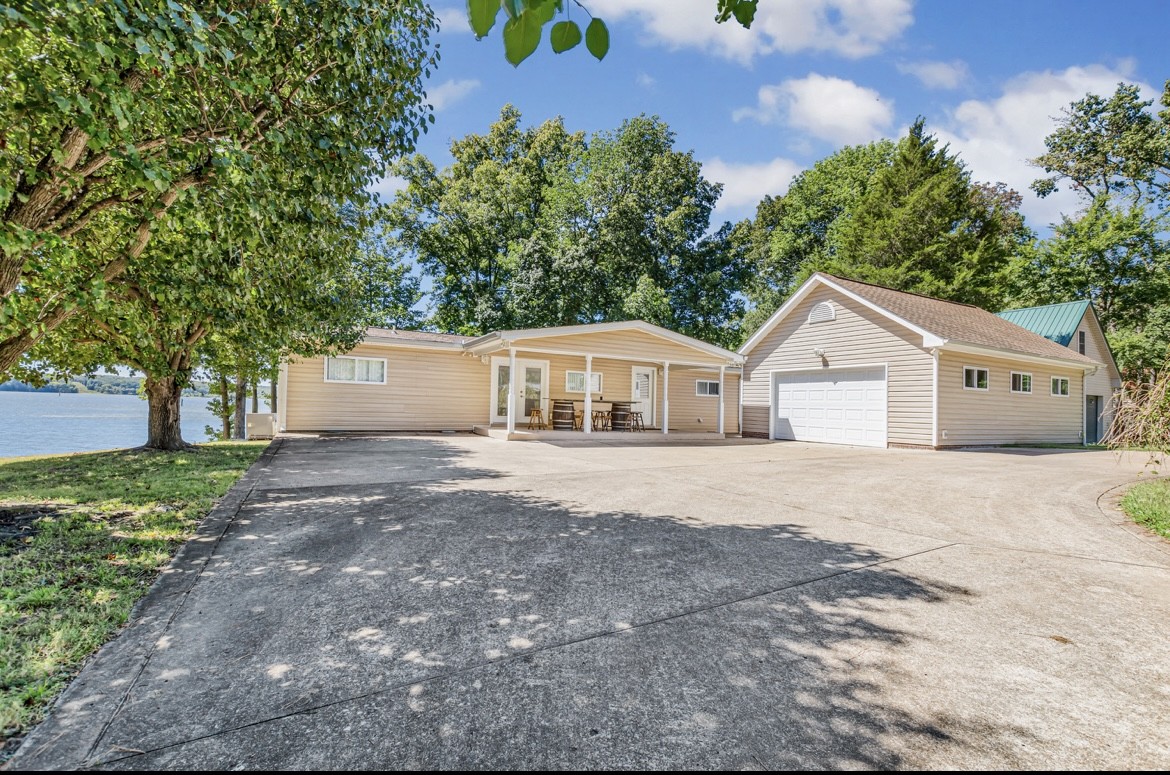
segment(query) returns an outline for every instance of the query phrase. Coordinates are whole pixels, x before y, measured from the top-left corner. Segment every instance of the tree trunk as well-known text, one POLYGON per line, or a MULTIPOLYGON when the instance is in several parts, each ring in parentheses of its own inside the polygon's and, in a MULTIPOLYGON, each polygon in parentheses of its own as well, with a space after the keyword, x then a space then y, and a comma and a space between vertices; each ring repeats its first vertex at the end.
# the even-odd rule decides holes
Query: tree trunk
POLYGON ((147 376, 144 386, 149 406, 148 429, 148 440, 144 446, 149 449, 172 451, 187 449, 191 446, 182 439, 180 421, 180 408, 182 389, 178 380, 172 376, 160 379, 147 376))
POLYGON ((231 439, 231 417, 230 402, 227 379, 222 374, 219 379, 219 386, 221 405, 221 413, 222 427, 221 440, 226 441, 231 439))
POLYGON ((259 402, 259 378, 251 384, 251 409, 252 413, 260 413, 259 402))
POLYGON ((277 394, 278 376, 275 372, 270 379, 270 387, 269 400, 270 412, 277 413, 278 409, 277 402, 277 394))
POLYGON ((248 396, 248 385, 246 377, 241 374, 237 374, 235 382, 234 397, 234 418, 233 439, 240 440, 245 439, 247 402, 248 396))

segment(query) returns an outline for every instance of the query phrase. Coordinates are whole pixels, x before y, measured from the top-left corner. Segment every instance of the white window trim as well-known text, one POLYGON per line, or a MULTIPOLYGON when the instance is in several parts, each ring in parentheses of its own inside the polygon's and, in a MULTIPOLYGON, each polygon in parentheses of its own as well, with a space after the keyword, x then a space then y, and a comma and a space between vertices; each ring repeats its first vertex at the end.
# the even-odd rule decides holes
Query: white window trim
MULTIPOLYGON (((565 391, 568 393, 578 393, 583 394, 587 391, 581 390, 576 390, 570 387, 569 380, 570 375, 576 374, 580 374, 583 382, 586 372, 582 370, 566 370, 565 375, 565 391)), ((591 375, 596 381, 597 387, 589 392, 598 393, 603 393, 603 372, 592 371, 591 375)))
POLYGON ((387 358, 368 357, 349 355, 341 355, 339 356, 326 356, 323 362, 323 377, 325 382, 333 383, 357 385, 387 385, 388 367, 387 358), (380 361, 383 365, 382 373, 383 377, 380 382, 351 380, 330 379, 329 375, 328 365, 330 359, 339 359, 341 358, 369 361, 380 361))
POLYGON ((1067 398, 1071 396, 1071 388, 1072 382, 1069 377, 1052 376, 1050 379, 1050 395, 1056 397, 1067 398), (1068 386, 1068 392, 1064 393, 1056 392, 1054 383, 1058 380, 1064 381, 1068 386))
POLYGON ((1033 391, 1032 388, 1034 380, 1032 373, 1025 372, 1011 371, 1009 378, 1009 389, 1012 394, 1031 395, 1033 391), (1014 387, 1014 377, 1018 375, 1028 377, 1028 390, 1016 390, 1014 387))
MULTIPOLYGON (((715 391, 719 390, 719 380, 711 380, 697 379, 695 385, 695 395, 699 397, 720 397, 720 394, 717 392, 713 394, 709 392, 707 393, 699 393, 699 384, 704 383, 715 386, 715 391)), ((707 390, 711 390, 709 386, 707 390)))
POLYGON ((964 365, 963 370, 962 384, 964 390, 968 390, 982 392, 988 392, 990 389, 990 371, 989 367, 984 367, 964 365), (987 375, 987 386, 982 388, 978 387, 978 374, 976 374, 976 387, 967 387, 966 374, 968 370, 984 371, 987 375))

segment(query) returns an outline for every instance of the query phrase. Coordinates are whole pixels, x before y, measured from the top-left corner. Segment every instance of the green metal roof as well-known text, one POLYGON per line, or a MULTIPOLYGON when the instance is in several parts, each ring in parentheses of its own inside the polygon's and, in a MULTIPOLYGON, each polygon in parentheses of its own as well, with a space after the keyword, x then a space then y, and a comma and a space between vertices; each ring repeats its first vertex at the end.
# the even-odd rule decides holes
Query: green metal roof
POLYGON ((998 316, 1059 344, 1068 347, 1089 305, 1087 300, 1070 302, 1019 309, 1000 312, 998 316))

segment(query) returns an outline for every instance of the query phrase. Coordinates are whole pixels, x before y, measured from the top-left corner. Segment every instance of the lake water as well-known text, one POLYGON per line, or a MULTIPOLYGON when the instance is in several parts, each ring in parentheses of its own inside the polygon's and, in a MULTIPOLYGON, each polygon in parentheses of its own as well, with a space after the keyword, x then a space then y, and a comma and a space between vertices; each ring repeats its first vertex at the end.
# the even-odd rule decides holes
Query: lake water
MULTIPOLYGON (((126 395, 13 392, 0 392, 0 457, 87 451, 139 446, 147 439, 148 403, 134 395, 126 395)), ((219 427, 220 421, 207 410, 208 397, 183 397, 180 414, 183 438, 190 443, 208 440, 203 428, 208 425, 219 427)))

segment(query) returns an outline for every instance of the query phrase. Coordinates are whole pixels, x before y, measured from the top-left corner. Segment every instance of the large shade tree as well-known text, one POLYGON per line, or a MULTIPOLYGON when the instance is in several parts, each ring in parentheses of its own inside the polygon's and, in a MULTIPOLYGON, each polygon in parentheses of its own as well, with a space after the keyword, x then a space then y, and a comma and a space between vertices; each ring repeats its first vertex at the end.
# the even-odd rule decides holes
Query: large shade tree
POLYGON ((429 323, 441 329, 473 334, 502 328, 576 324, 639 317, 714 341, 729 341, 740 311, 741 252, 730 249, 727 230, 706 235, 721 187, 706 180, 692 153, 676 150, 674 133, 658 118, 642 116, 625 121, 619 128, 589 136, 568 132, 558 118, 528 129, 521 126, 519 112, 507 105, 485 135, 472 134, 451 143, 453 163, 442 170, 420 155, 403 161, 396 170, 407 182, 390 207, 390 223, 398 230, 401 247, 415 257, 432 284, 433 315, 429 323))
POLYGON ((259 216, 279 210, 295 194, 306 213, 364 196, 363 188, 382 174, 384 159, 409 151, 427 122, 422 84, 437 59, 429 36, 436 26, 432 11, 421 0, 293 0, 232 4, 185 0, 72 0, 67 3, 32 3, 0 6, 0 220, 0 373, 12 368, 29 348, 80 310, 101 307, 104 288, 133 268, 173 209, 188 195, 223 178, 280 195, 249 197, 249 204, 259 216))
POLYGON ((42 339, 17 374, 78 373, 117 366, 130 366, 145 374, 144 392, 149 404, 147 447, 172 450, 186 447, 180 431, 180 396, 199 363, 233 374, 256 375, 288 355, 312 355, 352 347, 360 338, 366 324, 384 319, 385 286, 407 276, 390 258, 362 248, 368 218, 351 207, 335 207, 311 213, 301 210, 292 197, 281 219, 270 219, 263 229, 246 229, 253 218, 246 208, 231 206, 240 198, 219 188, 205 191, 181 205, 138 260, 107 287, 101 299, 42 339))

